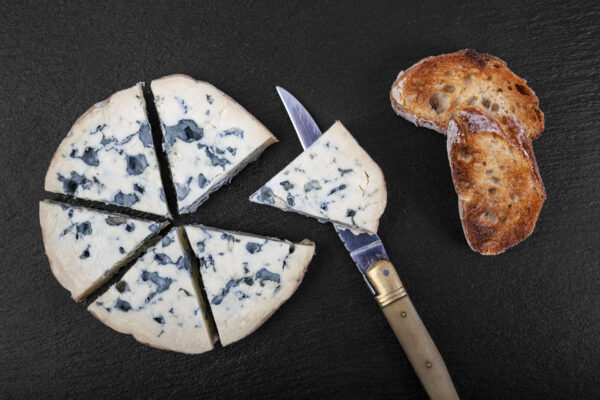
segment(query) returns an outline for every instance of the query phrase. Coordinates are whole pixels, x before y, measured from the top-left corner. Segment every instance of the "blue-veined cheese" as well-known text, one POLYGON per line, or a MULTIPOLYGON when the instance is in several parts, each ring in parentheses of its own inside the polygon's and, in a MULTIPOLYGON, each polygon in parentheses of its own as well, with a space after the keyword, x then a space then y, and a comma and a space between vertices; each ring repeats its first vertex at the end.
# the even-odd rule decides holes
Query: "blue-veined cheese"
POLYGON ((314 253, 314 243, 307 240, 295 244, 287 241, 227 231, 201 226, 185 226, 191 246, 199 260, 199 268, 206 294, 222 345, 226 345, 244 338, 255 330, 279 308, 294 292, 302 280, 306 269, 314 253))
POLYGON ((151 237, 158 233, 164 224, 151 221, 138 219, 116 214, 111 214, 49 201, 41 201, 39 209, 43 240, 53 274, 61 285, 71 292, 72 297, 78 301, 84 298, 107 280, 120 267, 143 249, 151 237))
POLYGON ((376 234, 380 217, 383 213, 387 202, 387 193, 383 173, 379 167, 340 122, 338 121, 306 150, 250 197, 253 202, 270 205, 288 211, 292 211, 308 216, 315 217, 322 221, 330 221, 344 228, 376 234))
POLYGON ((197 267, 193 267, 193 254, 188 247, 181 228, 174 228, 155 245, 149 249, 124 275, 121 280, 96 299, 88 308, 100 321, 119 332, 133 335, 135 339, 153 347, 185 353, 196 354, 211 350, 216 339, 206 315, 206 307, 202 298, 198 282, 197 267))
POLYGON ((45 187, 47 191, 71 195, 75 197, 128 207, 137 210, 162 215, 169 215, 168 211, 149 124, 146 115, 141 83, 135 86, 118 92, 107 99, 93 106, 77 120, 55 153, 45 178, 45 187))
POLYGON ((275 137, 258 121, 235 101, 210 84, 184 75, 173 75, 152 81, 151 86, 160 120, 164 139, 163 145, 166 152, 177 197, 179 213, 193 212, 211 193, 227 182, 250 162, 255 160, 268 146, 276 141, 275 137))

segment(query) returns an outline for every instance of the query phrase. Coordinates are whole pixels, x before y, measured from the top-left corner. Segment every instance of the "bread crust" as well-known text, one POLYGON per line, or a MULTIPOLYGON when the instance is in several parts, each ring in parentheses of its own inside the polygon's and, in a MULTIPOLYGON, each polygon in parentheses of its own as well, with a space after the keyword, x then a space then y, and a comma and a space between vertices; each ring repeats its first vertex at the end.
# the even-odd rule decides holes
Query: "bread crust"
POLYGON ((545 189, 537 165, 530 138, 526 135, 524 130, 514 118, 506 116, 496 119, 476 108, 472 107, 463 110, 454 115, 449 124, 448 131, 447 148, 454 186, 459 198, 459 212, 464 232, 469 245, 472 249, 485 255, 499 254, 522 241, 532 233, 546 196, 545 189))
POLYGON ((451 53, 425 58, 399 74, 391 89, 390 98, 392 106, 396 113, 418 126, 426 127, 445 134, 450 120, 454 113, 466 107, 475 107, 488 112, 495 117, 511 116, 516 118, 532 140, 538 138, 544 130, 544 115, 539 108, 539 101, 533 90, 527 86, 527 81, 514 74, 500 58, 470 49, 466 49, 451 53))

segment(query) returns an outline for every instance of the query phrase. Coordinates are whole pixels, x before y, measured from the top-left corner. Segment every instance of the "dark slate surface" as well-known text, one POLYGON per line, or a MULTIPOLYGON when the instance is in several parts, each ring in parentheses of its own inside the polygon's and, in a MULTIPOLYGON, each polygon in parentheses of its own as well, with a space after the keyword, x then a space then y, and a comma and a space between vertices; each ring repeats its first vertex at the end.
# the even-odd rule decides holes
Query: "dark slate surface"
POLYGON ((600 144, 599 101, 600 9, 596 3, 551 4, 547 2, 455 5, 449 1, 427 6, 424 2, 322 2, 313 6, 304 1, 248 4, 207 0, 196 4, 108 2, 88 2, 84 9, 68 2, 2 2, 0 6, 0 199, 0 253, 3 257, 0 284, 0 398, 159 398, 191 396, 199 398, 425 398, 425 394, 389 327, 330 226, 246 201, 249 195, 302 150, 273 86, 278 83, 297 95, 324 129, 339 118, 383 168, 389 188, 389 203, 379 231, 463 398, 591 399, 600 397, 600 233, 599 192, 600 144), (310 236, 319 249, 298 292, 257 332, 241 342, 195 357, 151 349, 101 325, 53 279, 45 256, 38 221, 37 203, 44 198, 43 179, 53 153, 75 119, 94 103, 123 88, 171 73, 185 73, 211 82, 235 98, 276 134, 280 141, 187 219, 221 227, 299 240, 310 236), (442 135, 416 127, 394 115, 387 94, 398 72, 424 57, 470 47, 504 58, 515 72, 528 80, 538 95, 547 120, 545 133, 534 145, 548 197, 532 237, 499 257, 483 257, 468 249, 461 229, 442 135))

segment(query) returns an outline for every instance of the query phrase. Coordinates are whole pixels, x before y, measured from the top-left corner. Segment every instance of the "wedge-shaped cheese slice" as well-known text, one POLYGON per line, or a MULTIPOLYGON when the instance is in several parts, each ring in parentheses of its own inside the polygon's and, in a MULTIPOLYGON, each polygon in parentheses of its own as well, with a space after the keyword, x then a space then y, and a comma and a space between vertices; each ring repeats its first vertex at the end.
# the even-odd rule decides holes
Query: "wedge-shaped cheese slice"
POLYGON ((75 197, 128 207, 141 211, 162 215, 169 215, 168 211, 149 124, 146 115, 141 83, 133 87, 116 93, 107 99, 93 106, 77 120, 54 154, 45 179, 45 187, 47 191, 71 195, 75 197))
POLYGON ((314 243, 307 240, 295 244, 281 240, 227 231, 201 226, 185 226, 191 245, 199 260, 199 269, 221 342, 224 346, 244 338, 258 328, 267 319, 293 294, 303 278, 306 269, 314 253, 314 243))
POLYGON ((39 209, 43 240, 52 271, 59 283, 69 291, 75 300, 80 301, 104 283, 118 269, 147 246, 152 236, 160 230, 164 224, 86 209, 49 201, 41 201, 39 209))
POLYGON ((387 193, 383 173, 379 167, 339 121, 293 161, 249 198, 253 202, 270 205, 288 211, 292 211, 308 216, 315 217, 322 221, 329 221, 350 229, 372 233, 377 232, 380 217, 383 213, 387 202, 387 193))
POLYGON ((88 307, 89 311, 105 324, 119 332, 133 335, 135 339, 152 347, 184 353, 195 354, 211 350, 216 339, 206 315, 206 307, 202 298, 198 283, 197 268, 192 261, 193 256, 183 235, 183 231, 175 227, 155 246, 150 248, 127 272, 120 281, 110 288, 88 307))
POLYGON ((182 75, 171 75, 151 82, 151 87, 160 119, 164 140, 164 145, 176 191, 179 213, 193 212, 214 191, 227 182, 250 162, 254 161, 268 146, 276 141, 275 137, 258 121, 241 106, 232 99, 210 84, 182 75))

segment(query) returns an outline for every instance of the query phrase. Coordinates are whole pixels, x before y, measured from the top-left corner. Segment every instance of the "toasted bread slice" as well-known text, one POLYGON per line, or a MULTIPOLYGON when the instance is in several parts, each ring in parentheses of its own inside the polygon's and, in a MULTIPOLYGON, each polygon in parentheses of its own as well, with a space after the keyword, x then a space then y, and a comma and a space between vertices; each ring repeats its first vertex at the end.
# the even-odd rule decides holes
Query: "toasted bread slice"
POLYGON ((532 233, 546 195, 545 189, 538 170, 530 139, 525 133, 523 129, 513 117, 506 116, 496 119, 472 106, 459 112, 449 121, 447 133, 447 147, 454 185, 459 198, 459 211, 466 239, 472 249, 485 255, 493 255, 498 254, 522 241, 532 233))
POLYGON ((538 138, 544 129, 544 116, 539 107, 539 101, 533 90, 528 87, 526 81, 513 73, 500 58, 467 49, 452 53, 423 59, 405 71, 401 71, 393 85, 390 95, 392 106, 396 113, 418 126, 428 127, 445 134, 452 114, 465 107, 474 107, 488 111, 493 117, 511 116, 518 120, 528 136, 532 139, 538 138))

